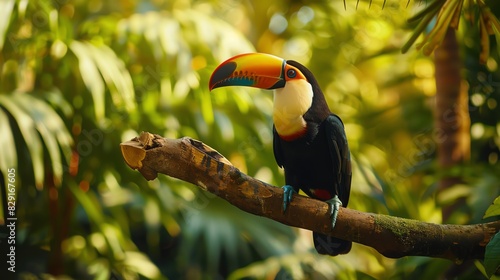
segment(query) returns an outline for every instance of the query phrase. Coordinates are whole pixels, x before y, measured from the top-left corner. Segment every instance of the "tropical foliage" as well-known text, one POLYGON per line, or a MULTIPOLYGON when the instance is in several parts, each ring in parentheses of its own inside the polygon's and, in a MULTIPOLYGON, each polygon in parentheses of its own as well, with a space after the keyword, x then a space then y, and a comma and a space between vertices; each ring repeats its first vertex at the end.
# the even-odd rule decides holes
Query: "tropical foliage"
MULTIPOLYGON (((118 144, 146 131, 172 138, 188 136, 201 140, 228 157, 233 164, 250 175, 276 185, 284 184, 282 173, 273 160, 271 126, 272 96, 254 89, 223 89, 211 94, 207 88, 209 76, 218 63, 238 53, 258 51, 271 53, 305 63, 315 74, 327 96, 330 108, 344 119, 355 166, 350 208, 440 223, 442 208, 460 199, 464 202, 453 211, 452 222, 465 224, 483 222, 484 213, 500 193, 500 148, 500 79, 498 45, 491 35, 498 39, 500 7, 496 1, 461 1, 457 0, 364 2, 320 1, 194 1, 93 1, 5 0, 0 3, 0 172, 5 180, 15 169, 17 274, 22 278, 45 273, 83 279, 133 278, 162 279, 264 278, 365 279, 425 279, 448 275, 465 279, 493 273, 498 263, 477 261, 459 266, 444 260, 414 257, 395 260, 384 258, 372 249, 356 244, 350 254, 334 258, 317 255, 311 247, 311 234, 239 211, 225 201, 165 175, 149 182, 124 164, 118 144), (457 26, 469 96, 471 161, 445 170, 436 163, 436 149, 444 134, 434 129, 432 110, 436 93, 433 58, 427 55, 440 43, 443 26, 457 26), (463 182, 437 194, 437 181, 446 174, 459 174, 463 182), (451 25, 463 17, 472 24, 451 25), (424 53, 412 47, 415 41, 424 53), (416 26, 407 26, 409 17, 416 26)), ((2 191, 3 217, 7 217, 7 191, 2 191)), ((488 209, 488 219, 495 219, 499 207, 488 209)), ((492 252, 498 253, 498 237, 492 252)))

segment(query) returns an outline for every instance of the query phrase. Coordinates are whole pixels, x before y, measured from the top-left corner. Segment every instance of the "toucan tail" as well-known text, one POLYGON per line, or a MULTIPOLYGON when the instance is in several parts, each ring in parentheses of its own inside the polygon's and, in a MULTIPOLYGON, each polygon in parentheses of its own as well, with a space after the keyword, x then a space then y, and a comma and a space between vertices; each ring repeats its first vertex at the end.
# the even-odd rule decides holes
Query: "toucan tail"
POLYGON ((316 251, 320 254, 335 256, 341 254, 346 254, 350 251, 352 246, 352 242, 340 239, 330 236, 314 232, 313 233, 313 238, 314 244, 316 251))

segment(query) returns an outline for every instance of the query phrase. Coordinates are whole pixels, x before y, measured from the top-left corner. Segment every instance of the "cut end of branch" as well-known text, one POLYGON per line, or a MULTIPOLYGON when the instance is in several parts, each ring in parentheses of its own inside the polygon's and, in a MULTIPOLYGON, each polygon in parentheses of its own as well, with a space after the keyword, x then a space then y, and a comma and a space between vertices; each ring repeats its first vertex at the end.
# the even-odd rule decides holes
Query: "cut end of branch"
POLYGON ((147 132, 141 132, 140 136, 132 139, 129 141, 120 144, 121 151, 124 159, 128 166, 139 171, 147 180, 154 180, 157 176, 157 172, 147 166, 143 166, 143 161, 146 157, 146 150, 148 150, 162 145, 163 138, 161 136, 147 132))
POLYGON ((145 158, 146 152, 143 145, 138 141, 137 142, 137 138, 135 138, 131 140, 120 144, 121 151, 124 159, 128 166, 133 169, 138 169, 142 168, 142 160, 145 158))
POLYGON ((201 160, 205 156, 221 163, 232 166, 229 160, 228 160, 218 152, 212 148, 204 144, 203 142, 186 137, 179 139, 168 139, 164 138, 159 135, 146 132, 142 132, 139 137, 135 137, 129 141, 120 144, 122 154, 127 165, 133 169, 137 170, 148 180, 152 180, 156 178, 159 171, 164 169, 157 165, 162 162, 165 166, 169 165, 169 170, 178 170, 181 165, 180 161, 193 156, 201 160), (171 152, 168 160, 165 156, 165 154, 158 151, 164 149, 171 152), (152 160, 153 164, 147 163, 152 160), (157 157, 159 152, 160 157, 157 157))

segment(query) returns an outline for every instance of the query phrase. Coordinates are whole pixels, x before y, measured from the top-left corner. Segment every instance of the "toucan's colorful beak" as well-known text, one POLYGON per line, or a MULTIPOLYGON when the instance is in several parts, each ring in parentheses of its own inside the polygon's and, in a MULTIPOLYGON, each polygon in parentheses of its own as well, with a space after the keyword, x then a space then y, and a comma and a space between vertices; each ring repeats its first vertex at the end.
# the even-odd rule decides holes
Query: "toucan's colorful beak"
POLYGON ((209 89, 212 90, 219 87, 232 86, 246 86, 264 89, 272 89, 284 87, 285 83, 284 69, 287 62, 283 59, 272 55, 260 53, 250 53, 248 54, 242 54, 231 58, 220 64, 215 70, 211 76, 209 84, 209 89))

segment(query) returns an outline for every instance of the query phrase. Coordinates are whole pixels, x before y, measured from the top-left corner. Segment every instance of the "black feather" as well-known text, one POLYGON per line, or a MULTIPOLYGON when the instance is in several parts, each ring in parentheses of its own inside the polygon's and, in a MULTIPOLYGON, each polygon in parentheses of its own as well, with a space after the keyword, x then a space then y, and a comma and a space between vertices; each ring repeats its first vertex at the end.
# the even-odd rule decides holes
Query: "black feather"
MULTIPOLYGON (((323 200, 331 199, 337 194, 344 207, 348 204, 350 191, 351 177, 351 168, 350 153, 342 121, 338 116, 331 113, 319 85, 313 75, 306 67, 295 61, 287 61, 287 63, 298 68, 305 75, 313 90, 313 101, 310 109, 305 113, 303 117, 307 125, 307 130, 305 135, 292 141, 283 140, 273 127, 273 147, 275 158, 279 166, 284 168, 286 184, 292 186, 296 191, 300 189, 313 198, 323 200)), ((322 254, 337 255, 349 252, 352 243, 347 241, 320 234, 314 233, 314 240, 317 251, 322 254)))

